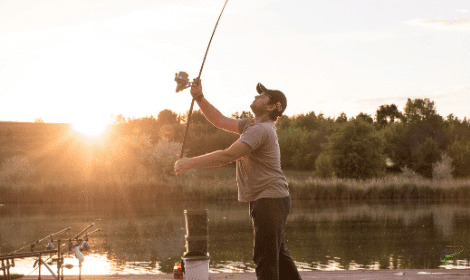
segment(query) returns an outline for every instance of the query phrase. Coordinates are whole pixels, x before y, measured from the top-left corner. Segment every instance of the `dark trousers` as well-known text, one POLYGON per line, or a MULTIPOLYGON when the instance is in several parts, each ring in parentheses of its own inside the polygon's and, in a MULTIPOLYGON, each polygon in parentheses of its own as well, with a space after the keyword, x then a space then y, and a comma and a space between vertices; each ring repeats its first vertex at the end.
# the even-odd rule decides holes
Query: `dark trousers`
POLYGON ((254 232, 254 254, 253 258, 256 268, 256 275, 258 280, 296 280, 301 278, 295 265, 285 245, 285 231, 284 233, 285 224, 290 208, 290 197, 283 198, 263 198, 256 201, 250 202, 250 215, 253 222, 254 232))

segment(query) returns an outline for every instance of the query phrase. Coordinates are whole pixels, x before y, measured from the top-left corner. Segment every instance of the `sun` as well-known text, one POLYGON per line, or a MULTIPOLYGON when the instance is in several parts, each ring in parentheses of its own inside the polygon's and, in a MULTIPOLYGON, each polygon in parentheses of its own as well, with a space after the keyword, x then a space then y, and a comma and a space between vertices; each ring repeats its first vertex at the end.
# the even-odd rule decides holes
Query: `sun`
POLYGON ((79 132, 84 134, 88 136, 100 136, 105 130, 108 125, 108 123, 103 121, 95 120, 79 120, 81 121, 76 121, 72 123, 73 128, 79 132))

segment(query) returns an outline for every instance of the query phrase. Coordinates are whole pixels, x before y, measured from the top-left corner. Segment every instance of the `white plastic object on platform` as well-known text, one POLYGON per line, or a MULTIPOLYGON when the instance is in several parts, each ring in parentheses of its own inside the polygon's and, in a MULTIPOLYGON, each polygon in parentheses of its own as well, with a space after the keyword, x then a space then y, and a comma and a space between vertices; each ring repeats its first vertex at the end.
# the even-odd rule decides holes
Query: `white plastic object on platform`
POLYGON ((183 258, 184 262, 185 272, 184 279, 191 280, 208 280, 209 278, 209 267, 210 257, 201 257, 197 256, 199 257, 191 257, 183 258))

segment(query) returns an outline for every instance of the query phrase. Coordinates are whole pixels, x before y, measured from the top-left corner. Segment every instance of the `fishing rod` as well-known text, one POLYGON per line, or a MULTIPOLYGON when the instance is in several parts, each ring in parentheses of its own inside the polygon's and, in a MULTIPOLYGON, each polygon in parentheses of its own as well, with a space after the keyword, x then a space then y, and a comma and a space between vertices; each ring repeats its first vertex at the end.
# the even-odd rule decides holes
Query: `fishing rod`
POLYGON ((75 252, 76 257, 79 261, 81 267, 81 262, 85 261, 84 260, 84 256, 81 251, 87 251, 89 250, 91 246, 88 242, 88 237, 92 234, 102 230, 100 228, 84 235, 82 239, 78 238, 74 240, 77 242, 74 246, 72 243, 73 240, 70 240, 69 245, 69 252, 71 251, 75 252), (80 242, 84 241, 84 243, 80 242))
MULTIPOLYGON (((92 223, 72 238, 67 240, 70 242, 60 245, 59 243, 59 247, 58 251, 60 251, 66 246, 70 247, 69 248, 69 252, 74 252, 77 259, 79 259, 80 263, 83 262, 84 258, 83 253, 82 255, 81 250, 87 251, 91 247, 88 242, 88 237, 92 234, 97 233, 95 232, 101 231, 101 227, 91 232, 85 234, 81 240, 81 238, 83 234, 84 233, 89 229, 95 225, 95 223, 92 223), (78 242, 75 246, 71 243, 74 241, 78 242), (82 241, 86 241, 85 242, 84 244, 79 243, 82 241)), ((35 270, 39 268, 39 266, 36 266, 38 262, 38 259, 34 264, 33 266, 34 268, 28 275, 32 274, 35 270)), ((53 256, 54 255, 50 255, 46 260, 42 261, 43 263, 47 263, 53 256)), ((74 266, 72 264, 72 266, 68 264, 64 266, 70 269, 74 266)), ((68 228, 67 230, 71 229, 72 228, 68 228)))
MULTIPOLYGON (((81 238, 84 233, 89 229, 95 225, 95 223, 92 223, 72 238, 68 241, 69 252, 74 251, 77 258, 82 262, 84 258, 82 253, 81 252, 82 250, 87 251, 90 247, 90 246, 88 242, 88 236, 92 234, 101 230, 101 228, 95 230, 89 233, 86 233, 83 237, 83 239, 81 238), (74 241, 78 244, 75 244, 75 246, 72 242, 74 241), (83 244, 80 242, 85 241, 83 244)), ((65 247, 68 244, 64 244, 65 247)))
MULTIPOLYGON (((74 247, 71 243, 70 241, 69 245, 69 251, 75 251, 77 255, 77 250, 84 251, 88 251, 90 248, 91 247, 88 241, 89 236, 97 232, 101 231, 101 228, 100 228, 98 229, 97 229, 84 235, 82 240, 79 238, 75 240, 77 243, 74 247), (82 243, 81 245, 81 241, 84 241, 83 245, 82 243)), ((69 240, 71 241, 73 240, 69 240)))
POLYGON ((101 228, 99 228, 95 230, 86 234, 84 237, 84 238, 88 238, 89 235, 90 237, 90 235, 99 231, 101 231, 101 228))
POLYGON ((75 240, 77 239, 90 228, 94 226, 95 224, 96 223, 92 223, 79 233, 70 240, 75 240))
POLYGON ((59 235, 60 234, 71 229, 71 226, 60 231, 46 236, 47 237, 42 238, 30 243, 29 244, 22 247, 8 254, 13 254, 22 250, 29 247, 30 248, 33 250, 34 249, 34 245, 39 244, 46 239, 50 239, 51 240, 53 236, 59 235))
MULTIPOLYGON (((188 78, 189 75, 185 72, 180 71, 179 73, 175 74, 175 80, 177 83, 176 93, 177 92, 181 91, 191 86, 191 83, 188 78)), ((208 52, 210 45, 216 30, 219 22, 228 0, 226 0, 216 23, 210 39, 207 47, 199 73, 198 77, 193 80, 193 83, 199 83, 202 72, 208 52)), ((195 98, 192 98, 190 109, 188 114, 188 118, 182 145, 180 155, 179 153, 179 158, 182 158, 188 133, 188 131, 191 119, 195 98)))

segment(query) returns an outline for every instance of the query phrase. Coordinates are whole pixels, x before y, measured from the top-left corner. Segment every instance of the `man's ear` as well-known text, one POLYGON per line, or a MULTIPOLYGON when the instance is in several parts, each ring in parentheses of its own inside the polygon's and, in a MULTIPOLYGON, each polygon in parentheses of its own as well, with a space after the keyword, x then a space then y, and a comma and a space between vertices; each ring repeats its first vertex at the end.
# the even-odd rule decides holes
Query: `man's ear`
POLYGON ((276 110, 276 104, 269 104, 267 108, 269 110, 267 111, 272 111, 276 110))
POLYGON ((278 103, 268 105, 270 106, 270 108, 268 107, 270 110, 271 111, 277 110, 277 111, 281 112, 282 110, 282 106, 280 102, 276 102, 278 103))

